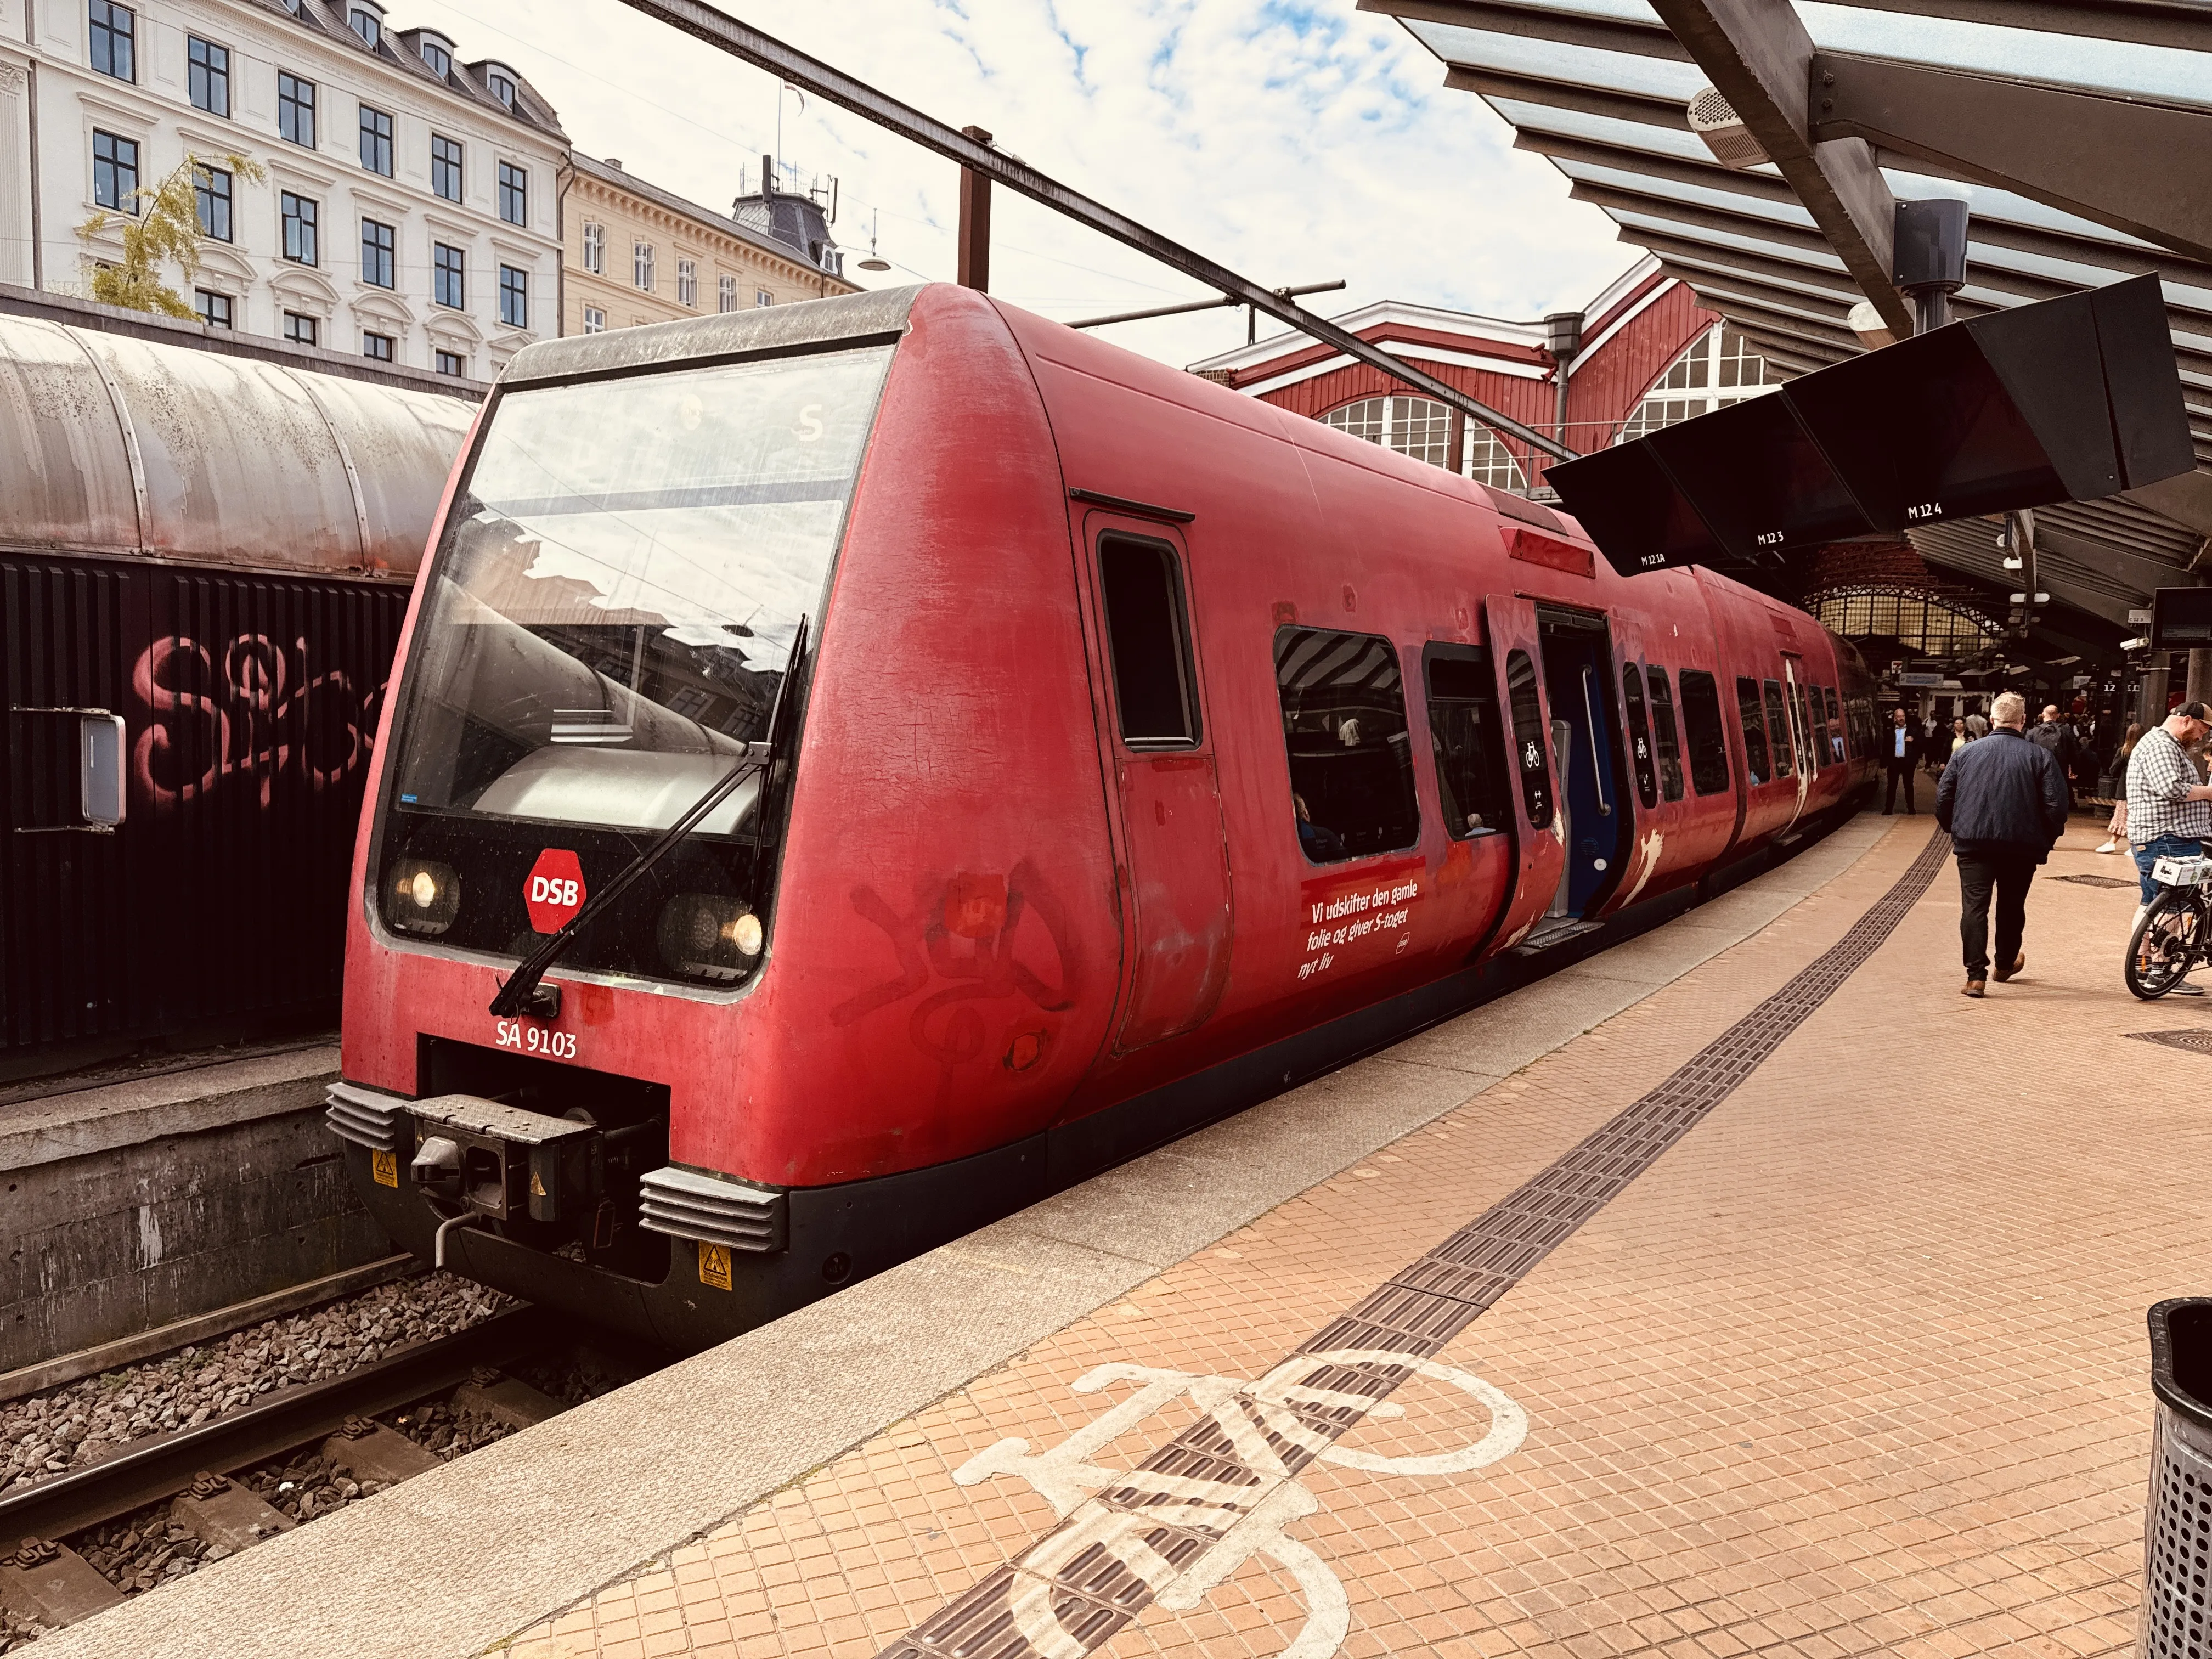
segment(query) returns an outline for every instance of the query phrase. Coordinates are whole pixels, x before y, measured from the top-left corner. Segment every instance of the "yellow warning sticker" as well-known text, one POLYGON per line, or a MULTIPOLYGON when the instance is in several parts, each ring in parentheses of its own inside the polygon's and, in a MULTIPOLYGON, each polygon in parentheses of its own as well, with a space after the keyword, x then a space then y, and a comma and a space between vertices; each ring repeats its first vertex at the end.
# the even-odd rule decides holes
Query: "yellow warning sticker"
POLYGON ((538 1170, 533 1168, 531 1175, 530 1191, 532 1196, 541 1198, 547 1196, 547 1192, 538 1170))
POLYGON ((397 1188, 399 1183, 396 1152, 372 1150, 372 1171, 374 1179, 377 1183, 397 1188))
POLYGON ((702 1241, 698 1244, 698 1275, 702 1284, 725 1291, 732 1289, 731 1255, 728 1247, 702 1241))

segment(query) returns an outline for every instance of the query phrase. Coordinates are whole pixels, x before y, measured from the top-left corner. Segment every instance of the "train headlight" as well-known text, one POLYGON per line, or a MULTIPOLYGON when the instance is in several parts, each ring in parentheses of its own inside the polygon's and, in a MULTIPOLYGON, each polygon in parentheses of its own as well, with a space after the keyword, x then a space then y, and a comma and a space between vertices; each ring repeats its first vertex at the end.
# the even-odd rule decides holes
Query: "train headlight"
POLYGON ((407 858, 394 866, 386 884, 384 916, 387 924, 401 931, 427 936, 441 935, 451 926, 460 905, 460 885, 457 873, 449 865, 435 860, 407 858))
POLYGON ((679 895, 664 908, 656 930, 660 954, 669 967, 679 974, 723 982, 733 981, 747 973, 763 949, 764 937, 762 921, 742 900, 720 896, 679 895))

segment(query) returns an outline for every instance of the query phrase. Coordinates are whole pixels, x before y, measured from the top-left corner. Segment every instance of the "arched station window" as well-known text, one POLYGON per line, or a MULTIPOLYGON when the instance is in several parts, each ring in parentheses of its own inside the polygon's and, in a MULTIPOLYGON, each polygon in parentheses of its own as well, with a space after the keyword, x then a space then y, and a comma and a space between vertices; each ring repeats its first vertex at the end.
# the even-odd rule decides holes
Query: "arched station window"
MULTIPOLYGON (((1431 465, 1450 467, 1450 409, 1431 398, 1401 395, 1362 398, 1320 416, 1321 422, 1431 465)), ((1480 422, 1469 420, 1466 430, 1457 471, 1481 483, 1522 495, 1527 493, 1526 477, 1512 453, 1480 422)))
POLYGON ((1774 389, 1779 384, 1742 336, 1722 324, 1715 324, 1689 345, 1646 393, 1624 424, 1619 441, 1626 442, 1650 433, 1774 389))
POLYGON ((2000 630, 1991 623, 1958 605, 1915 591, 1872 587, 1836 589, 1813 597, 1805 605, 1826 628, 1847 639, 1894 639, 1913 655, 1938 659, 1972 656, 1997 641, 2000 630))

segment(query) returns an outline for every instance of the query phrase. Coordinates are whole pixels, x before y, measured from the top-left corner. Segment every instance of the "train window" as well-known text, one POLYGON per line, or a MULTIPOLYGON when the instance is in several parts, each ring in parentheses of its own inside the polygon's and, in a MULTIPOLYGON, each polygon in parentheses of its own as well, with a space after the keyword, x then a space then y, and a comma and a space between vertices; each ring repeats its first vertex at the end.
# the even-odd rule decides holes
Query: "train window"
POLYGON ((1527 652, 1514 649, 1508 655, 1507 685, 1524 806, 1532 828, 1540 830, 1550 828, 1553 819, 1547 759, 1549 743, 1538 694, 1536 672, 1527 652))
POLYGON ((1318 864, 1409 848, 1419 840, 1419 819, 1412 772, 1410 741, 1397 652, 1388 639, 1374 636, 1285 626, 1275 633, 1274 654, 1297 838, 1307 860, 1318 864))
POLYGON ((1800 684, 1794 686, 1796 696, 1798 735, 1802 741, 1801 766, 1808 776, 1817 773, 1820 762, 1820 750, 1824 742, 1818 720, 1812 714, 1808 687, 1800 684))
POLYGON ((1683 720, 1688 746, 1692 781, 1698 796, 1724 793, 1729 788, 1729 771, 1718 689, 1714 675, 1702 671, 1683 670, 1680 676, 1683 720))
POLYGON ((1672 694, 1666 672, 1659 666, 1649 668, 1650 706, 1656 743, 1659 778, 1664 799, 1670 802, 1681 800, 1685 792, 1683 768, 1672 694))
POLYGON ((1640 672, 1634 664, 1624 665, 1622 683, 1635 775, 1639 798, 1646 809, 1656 806, 1657 784, 1640 672))
POLYGON ((1478 647, 1431 643, 1425 653, 1431 747, 1448 833, 1458 839, 1496 831, 1507 828, 1511 813, 1497 714, 1495 684, 1487 654, 1478 647))
POLYGON ((1194 744, 1200 735, 1179 569, 1173 550, 1161 542, 1109 535, 1099 544, 1101 585, 1121 739, 1133 749, 1194 744))
POLYGON ((1847 740, 1847 726, 1835 687, 1827 687, 1822 692, 1828 717, 1832 757, 1838 764, 1847 759, 1850 750, 1847 740))
MULTIPOLYGON (((1735 682, 1739 712, 1743 728, 1748 787, 1756 787, 1771 781, 1774 775, 1770 760, 1765 724, 1763 717, 1758 681, 1740 676, 1735 682)), ((1778 722, 1779 709, 1778 698, 1776 714, 1778 722)))
POLYGON ((1789 713, 1784 702, 1780 683, 1769 678, 1763 683, 1767 732, 1773 767, 1771 780, 1794 777, 1796 769, 1793 754, 1794 744, 1789 713))

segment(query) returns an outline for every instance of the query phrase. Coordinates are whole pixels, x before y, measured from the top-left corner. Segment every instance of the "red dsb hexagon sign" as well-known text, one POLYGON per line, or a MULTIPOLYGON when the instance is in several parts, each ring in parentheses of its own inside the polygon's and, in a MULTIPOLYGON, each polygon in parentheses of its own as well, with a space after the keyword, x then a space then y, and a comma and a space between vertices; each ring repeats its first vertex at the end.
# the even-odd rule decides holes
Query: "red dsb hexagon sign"
POLYGON ((532 927, 541 933, 552 933, 574 917, 586 898, 586 891, 578 855, 569 849, 543 849, 523 884, 526 905, 532 927))

